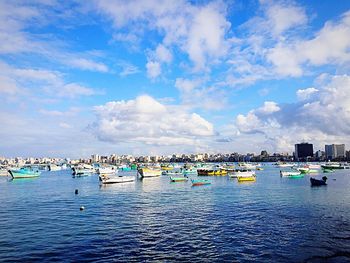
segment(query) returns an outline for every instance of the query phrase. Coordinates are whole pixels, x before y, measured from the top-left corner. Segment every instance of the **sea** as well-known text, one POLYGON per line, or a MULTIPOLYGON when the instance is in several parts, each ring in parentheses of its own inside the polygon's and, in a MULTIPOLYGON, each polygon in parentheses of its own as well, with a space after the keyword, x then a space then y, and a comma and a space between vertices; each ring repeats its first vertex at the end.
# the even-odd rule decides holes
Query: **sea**
MULTIPOLYGON (((129 183, 100 186, 97 175, 72 179, 71 171, 43 172, 39 178, 11 180, 7 177, 0 177, 0 262, 350 262, 350 170, 342 170, 327 174, 329 185, 320 187, 310 187, 310 177, 320 178, 326 174, 311 174, 299 179, 280 178, 279 169, 270 164, 265 164, 262 171, 257 171, 257 182, 240 183, 226 176, 204 177, 212 182, 211 185, 192 187, 191 181, 171 183, 168 176, 138 180, 133 183, 129 183)), ((128 176, 136 176, 136 172, 127 172, 128 176)))

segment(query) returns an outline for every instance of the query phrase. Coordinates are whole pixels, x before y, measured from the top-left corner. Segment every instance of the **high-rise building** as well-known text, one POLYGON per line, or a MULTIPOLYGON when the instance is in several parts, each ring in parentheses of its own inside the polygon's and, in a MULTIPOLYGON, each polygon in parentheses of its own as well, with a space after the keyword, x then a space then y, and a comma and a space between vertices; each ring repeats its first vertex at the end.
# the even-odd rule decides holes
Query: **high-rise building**
POLYGON ((326 157, 327 160, 330 160, 338 158, 344 158, 345 156, 345 144, 333 144, 329 145, 325 145, 325 149, 326 157))
POLYGON ((307 159, 309 157, 313 157, 313 144, 305 143, 301 143, 299 144, 295 144, 295 159, 298 160, 307 159))

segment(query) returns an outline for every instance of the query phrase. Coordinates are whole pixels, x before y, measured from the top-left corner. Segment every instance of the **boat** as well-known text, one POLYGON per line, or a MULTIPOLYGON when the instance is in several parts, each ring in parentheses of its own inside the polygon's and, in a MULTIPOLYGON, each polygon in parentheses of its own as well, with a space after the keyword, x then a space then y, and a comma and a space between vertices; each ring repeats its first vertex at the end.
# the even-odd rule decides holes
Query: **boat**
POLYGON ((139 170, 138 168, 138 173, 139 173, 141 178, 150 177, 157 177, 161 175, 162 171, 161 169, 153 168, 140 168, 139 170))
POLYGON ((212 176, 216 175, 219 176, 223 176, 227 175, 227 171, 223 169, 197 169, 198 176, 212 176))
POLYGON ((99 179, 102 184, 112 184, 119 183, 134 182, 135 180, 136 179, 132 176, 125 176, 119 175, 108 177, 110 176, 99 175, 99 179))
POLYGON ((165 171, 169 171, 174 169, 174 167, 169 165, 161 165, 161 170, 165 171))
POLYGON ((170 177, 170 181, 173 182, 183 182, 188 181, 188 178, 184 177, 170 177))
POLYGON ((32 178, 38 177, 41 173, 41 172, 27 168, 21 167, 23 168, 17 169, 12 169, 8 170, 8 173, 11 175, 12 179, 32 178))
POLYGON ((301 177, 304 176, 300 171, 280 171, 280 176, 283 177, 296 177, 302 175, 301 177))
POLYGON ((310 169, 307 167, 299 167, 295 169, 301 172, 299 173, 305 174, 310 173, 310 169))
POLYGON ((211 181, 203 179, 192 179, 191 182, 192 182, 192 186, 208 185, 211 184, 211 181))
POLYGON ((256 169, 256 165, 255 165, 251 163, 239 163, 238 166, 244 169, 252 170, 256 169))
POLYGON ((334 163, 328 163, 320 166, 324 169, 350 169, 350 166, 348 164, 334 163))
POLYGON ((163 170, 161 174, 164 175, 183 175, 182 171, 178 170, 174 171, 176 170, 165 170, 164 172, 163 170))
POLYGON ((324 176, 323 175, 322 180, 313 178, 311 176, 310 180, 311 186, 320 186, 327 185, 326 180, 327 182, 327 178, 328 177, 324 176))
POLYGON ((332 169, 324 169, 326 168, 322 169, 323 173, 331 173, 336 172, 332 169))
POLYGON ((113 167, 100 167, 96 169, 96 173, 98 174, 109 175, 117 174, 118 172, 118 170, 113 167))
POLYGON ((260 171, 265 169, 261 168, 263 167, 257 167, 256 170, 260 170, 260 171))
POLYGON ((189 175, 193 174, 193 175, 197 174, 197 169, 186 169, 184 170, 183 171, 184 176, 185 175, 189 175))
POLYGON ((278 162, 274 165, 276 165, 276 167, 281 168, 285 168, 292 167, 296 164, 292 163, 280 162, 278 162))
POLYGON ((256 181, 256 177, 255 175, 253 176, 238 176, 237 178, 238 182, 254 182, 256 181))
POLYGON ((59 166, 55 164, 51 164, 48 166, 48 170, 51 171, 60 171, 61 170, 61 166, 59 166))
POLYGON ((231 174, 230 172, 229 177, 233 178, 244 177, 248 177, 255 176, 255 172, 249 169, 238 169, 234 170, 231 174))
POLYGON ((72 167, 72 171, 73 171, 72 173, 73 177, 82 177, 89 176, 93 174, 93 170, 84 168, 72 167))

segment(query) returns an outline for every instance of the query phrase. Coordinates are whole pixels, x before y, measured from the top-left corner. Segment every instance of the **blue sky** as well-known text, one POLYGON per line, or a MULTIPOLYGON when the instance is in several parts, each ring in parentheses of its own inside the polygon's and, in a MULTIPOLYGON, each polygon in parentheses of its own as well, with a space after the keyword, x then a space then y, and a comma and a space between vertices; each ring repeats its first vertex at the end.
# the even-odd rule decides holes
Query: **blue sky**
POLYGON ((303 141, 313 142, 316 149, 323 149, 325 143, 344 143, 349 145, 350 119, 350 1, 305 1, 157 1, 153 0, 123 1, 94 0, 88 1, 68 1, 39 0, 31 1, 0 1, 0 137, 0 156, 35 156, 86 157, 93 153, 106 154, 160 154, 210 152, 259 152, 265 149, 271 152, 292 152, 294 144, 303 141))

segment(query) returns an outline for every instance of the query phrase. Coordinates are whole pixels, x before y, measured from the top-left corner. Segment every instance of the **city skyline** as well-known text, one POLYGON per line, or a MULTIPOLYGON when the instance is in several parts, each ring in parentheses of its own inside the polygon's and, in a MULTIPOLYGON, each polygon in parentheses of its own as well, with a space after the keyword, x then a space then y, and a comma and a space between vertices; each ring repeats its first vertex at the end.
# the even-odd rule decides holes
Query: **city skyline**
POLYGON ((0 1, 0 101, 1 142, 0 156, 57 156, 75 158, 97 154, 167 155, 174 153, 223 152, 258 153, 262 150, 293 153, 295 143, 312 142, 315 149, 325 150, 325 145, 340 144, 350 145, 350 80, 349 69, 350 63, 350 1, 341 1, 336 5, 330 0, 315 3, 307 1, 163 1, 145 0, 128 2, 95 0, 80 2, 50 1, 0 1))

